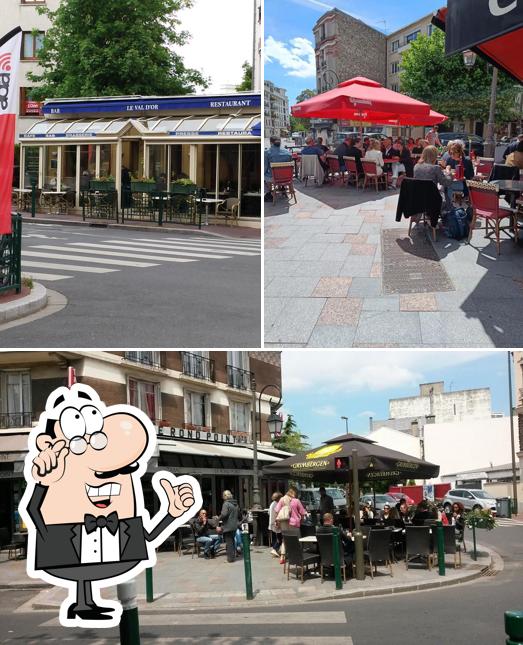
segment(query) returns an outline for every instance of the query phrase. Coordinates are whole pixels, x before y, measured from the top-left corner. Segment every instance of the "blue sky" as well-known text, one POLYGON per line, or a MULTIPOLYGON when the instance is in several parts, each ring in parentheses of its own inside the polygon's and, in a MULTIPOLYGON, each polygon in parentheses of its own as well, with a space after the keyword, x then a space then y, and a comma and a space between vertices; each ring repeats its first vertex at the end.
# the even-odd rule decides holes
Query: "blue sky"
POLYGON ((287 89, 291 106, 297 94, 305 88, 315 89, 314 55, 312 27, 321 15, 331 8, 335 7, 362 20, 371 26, 388 34, 446 5, 446 0, 336 0, 335 4, 327 0, 265 0, 265 79, 287 89))
POLYGON ((384 419, 388 417, 388 399, 393 398, 418 395, 420 383, 444 380, 446 391, 479 387, 490 387, 492 395, 492 411, 508 414, 507 352, 498 350, 481 352, 443 350, 439 351, 375 350, 331 350, 284 350, 282 354, 283 412, 293 414, 302 433, 308 435, 311 445, 317 445, 326 439, 345 432, 345 422, 339 418, 343 415, 349 417, 349 430, 357 434, 367 434, 369 425, 368 416, 384 419))

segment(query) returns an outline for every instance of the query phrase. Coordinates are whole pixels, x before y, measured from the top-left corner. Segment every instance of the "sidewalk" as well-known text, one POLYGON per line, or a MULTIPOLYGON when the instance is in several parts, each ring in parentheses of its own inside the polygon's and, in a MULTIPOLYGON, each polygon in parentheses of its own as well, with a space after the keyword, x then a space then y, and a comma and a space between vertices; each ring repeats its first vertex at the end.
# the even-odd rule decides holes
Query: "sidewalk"
POLYGON ((140 221, 127 221, 123 224, 117 224, 115 220, 95 219, 88 219, 84 222, 81 214, 59 215, 55 216, 47 213, 36 213, 35 218, 31 217, 30 213, 22 212, 22 219, 24 223, 56 224, 90 226, 106 226, 110 228, 132 230, 143 230, 168 233, 177 232, 195 233, 204 235, 242 239, 260 239, 261 235, 260 229, 232 225, 228 226, 217 224, 205 225, 201 230, 195 225, 186 225, 171 223, 165 223, 160 227, 156 222, 140 221))
MULTIPOLYGON (((297 580, 292 569, 290 580, 283 573, 283 568, 266 547, 252 549, 252 571, 254 600, 247 601, 245 594, 244 564, 241 558, 233 563, 227 563, 223 546, 215 560, 193 557, 189 554, 180 556, 172 552, 160 552, 154 571, 154 603, 145 603, 145 574, 140 574, 137 579, 137 589, 141 611, 155 612, 170 609, 186 609, 200 607, 260 606, 307 601, 369 596, 437 588, 444 586, 463 583, 483 575, 490 570, 500 570, 504 567, 500 556, 484 547, 477 546, 482 555, 474 562, 469 553, 462 555, 462 568, 453 569, 453 556, 447 556, 446 561, 448 565, 445 576, 439 576, 437 566, 429 572, 425 567, 412 563, 407 572, 404 561, 394 564, 392 578, 387 567, 378 567, 378 572, 372 580, 369 575, 362 581, 351 579, 337 592, 332 577, 325 579, 323 585, 317 573, 306 577, 304 584, 297 580)), ((41 590, 19 610, 57 608, 65 597, 65 590, 46 586, 38 580, 29 579, 25 573, 25 561, 11 561, 7 563, 0 563, 0 588, 19 588, 29 585, 42 585, 41 590)), ((103 591, 103 596, 116 598, 116 589, 112 587, 103 591)))
POLYGON ((494 242, 483 237, 483 231, 474 232, 470 245, 447 238, 440 230, 434 244, 420 225, 414 229, 412 238, 408 238, 408 220, 395 221, 398 192, 389 193, 326 185, 322 187, 297 185, 297 206, 278 199, 277 205, 265 204, 265 347, 499 347, 518 346, 522 343, 523 291, 523 246, 507 239, 501 243, 501 255, 497 257, 494 242))

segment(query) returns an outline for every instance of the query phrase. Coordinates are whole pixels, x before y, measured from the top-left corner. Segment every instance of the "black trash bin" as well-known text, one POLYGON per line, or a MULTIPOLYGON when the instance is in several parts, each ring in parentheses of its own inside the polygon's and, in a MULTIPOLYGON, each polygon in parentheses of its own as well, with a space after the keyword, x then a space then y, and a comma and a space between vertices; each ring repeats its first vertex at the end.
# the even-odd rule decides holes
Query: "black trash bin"
POLYGON ((497 517, 506 518, 511 518, 511 499, 507 497, 503 497, 501 498, 496 498, 496 511, 497 517))

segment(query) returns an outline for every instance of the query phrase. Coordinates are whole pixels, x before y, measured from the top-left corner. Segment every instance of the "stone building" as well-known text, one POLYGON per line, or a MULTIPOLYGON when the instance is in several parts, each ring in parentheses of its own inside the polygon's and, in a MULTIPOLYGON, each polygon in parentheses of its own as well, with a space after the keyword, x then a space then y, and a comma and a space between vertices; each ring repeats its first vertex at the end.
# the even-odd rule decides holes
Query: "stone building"
POLYGON ((285 88, 276 87, 271 81, 264 80, 264 137, 268 140, 271 136, 286 137, 290 135, 290 120, 289 103, 285 88))
MULTIPOLYGON (((512 352, 513 360, 514 386, 515 394, 513 402, 517 413, 518 425, 519 451, 517 455, 519 459, 520 473, 520 481, 523 482, 523 352, 519 351, 512 352)), ((518 444, 516 444, 516 452, 518 449, 518 444)), ((519 501, 523 503, 523 498, 519 501)))
POLYGON ((430 36, 434 28, 431 22, 433 13, 431 13, 411 23, 392 33, 387 36, 387 59, 386 86, 394 91, 400 91, 400 82, 401 60, 402 55, 420 35, 430 36))
MULTIPOLYGON (((279 352, 268 352, 220 351, 113 351, 20 351, 0 353, 0 528, 8 529, 9 535, 20 528, 17 506, 25 487, 23 469, 29 431, 37 422, 49 394, 56 388, 67 384, 68 367, 75 368, 77 381, 92 386, 107 405, 126 403, 136 406, 148 415, 157 430, 157 456, 151 460, 145 482, 146 504, 154 499, 148 480, 156 468, 165 469, 177 474, 191 474, 199 480, 205 507, 213 514, 220 510, 222 490, 231 490, 243 509, 252 506, 253 472, 253 418, 258 439, 258 460, 260 468, 289 454, 273 448, 266 421, 277 393, 276 388, 268 388, 261 398, 261 420, 257 414, 261 390, 269 384, 281 387, 281 369, 279 352)), ((262 479, 261 484, 262 504, 266 507, 274 489, 283 490, 287 482, 262 479)))

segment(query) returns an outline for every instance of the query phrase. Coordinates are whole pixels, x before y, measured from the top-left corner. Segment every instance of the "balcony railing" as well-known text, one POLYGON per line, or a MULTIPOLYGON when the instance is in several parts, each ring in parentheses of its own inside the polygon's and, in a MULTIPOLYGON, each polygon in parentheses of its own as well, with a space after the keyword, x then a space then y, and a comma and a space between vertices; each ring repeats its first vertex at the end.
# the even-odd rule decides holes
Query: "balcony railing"
POLYGON ((214 360, 195 354, 188 352, 182 352, 182 374, 195 378, 215 382, 215 367, 214 360))
POLYGON ((251 382, 253 374, 252 372, 230 365, 225 366, 227 369, 228 385, 234 388, 242 390, 247 390, 251 389, 251 382))
POLYGON ((33 416, 31 412, 12 412, 8 413, 0 413, 0 429, 31 427, 32 425, 32 418, 33 416))
POLYGON ((519 405, 522 405, 523 407, 523 388, 519 388, 519 405))
POLYGON ((126 351, 124 358, 129 361, 142 365, 147 366, 158 368, 162 368, 159 352, 148 352, 126 351))

